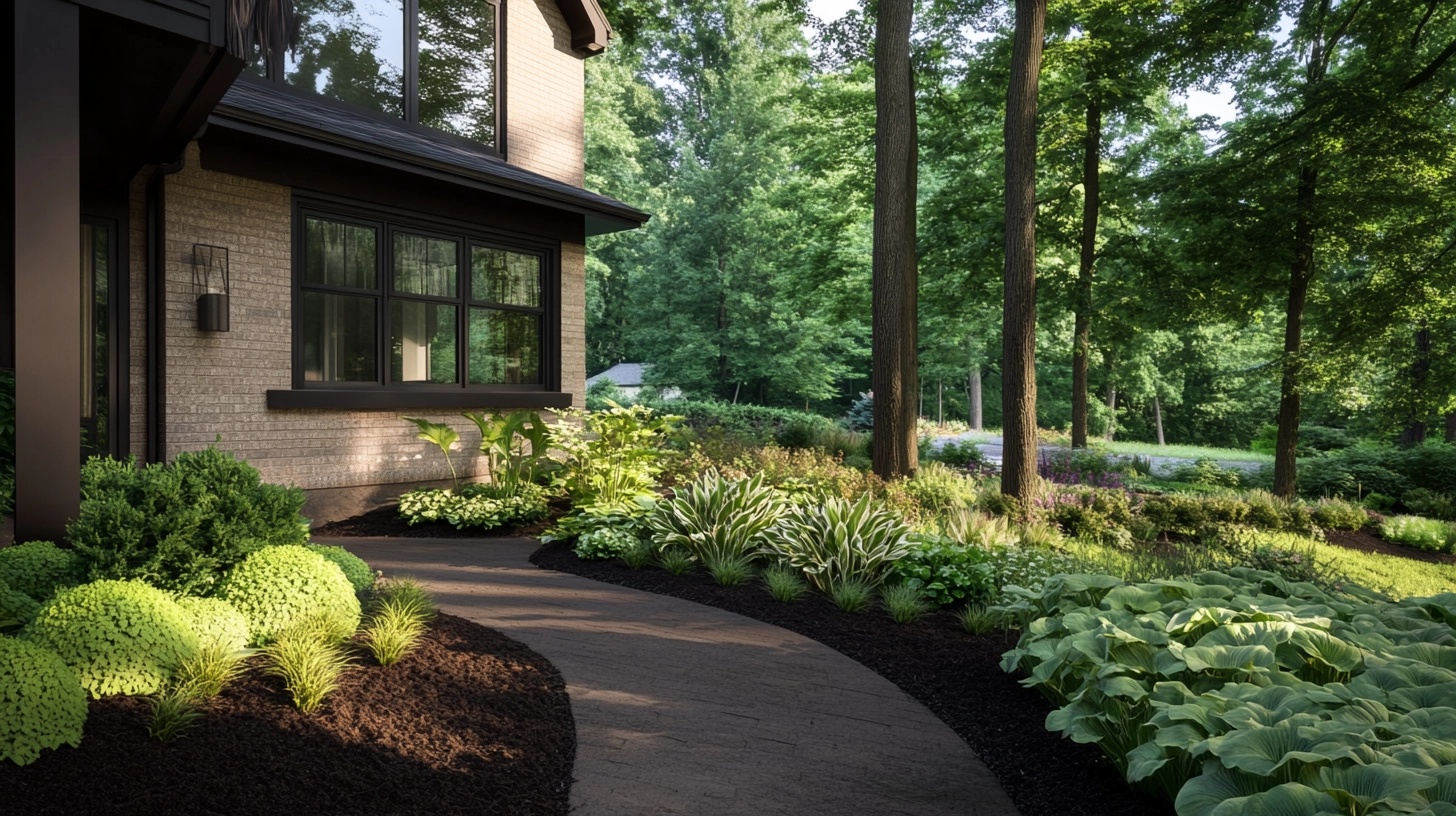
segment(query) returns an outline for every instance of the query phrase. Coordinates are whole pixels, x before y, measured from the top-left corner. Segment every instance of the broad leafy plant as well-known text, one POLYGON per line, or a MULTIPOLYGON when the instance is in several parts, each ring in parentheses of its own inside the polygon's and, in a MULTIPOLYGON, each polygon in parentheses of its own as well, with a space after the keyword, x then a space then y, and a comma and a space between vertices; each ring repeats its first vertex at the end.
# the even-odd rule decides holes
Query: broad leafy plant
POLYGON ((419 430, 417 438, 435 444, 444 457, 451 473, 453 483, 458 487, 459 481, 458 475, 450 455, 450 450, 459 440, 459 434, 450 425, 443 423, 436 423, 423 418, 411 417, 403 417, 404 420, 413 423, 419 430))
POLYGON ((474 484, 453 490, 420 488, 401 495, 399 502, 399 516, 412 525, 424 522, 446 522, 460 529, 471 528, 488 529, 543 519, 549 514, 549 495, 546 489, 527 481, 512 489, 504 489, 491 484, 474 484))
POLYGON ((838 498, 829 498, 819 505, 801 508, 798 512, 784 516, 765 536, 767 548, 772 554, 803 571, 808 581, 821 591, 828 592, 847 581, 862 582, 872 586, 880 582, 893 563, 908 554, 913 547, 909 527, 897 513, 879 507, 873 498, 867 495, 852 503, 838 498))
POLYGON ((918 542, 907 554, 893 565, 892 574, 900 584, 911 588, 939 607, 961 603, 982 604, 992 600, 996 590, 996 574, 986 551, 973 547, 964 546, 939 537, 927 537, 918 542))
POLYGON ((514 491, 524 484, 533 482, 539 467, 547 458, 550 429, 537 413, 525 409, 506 413, 467 413, 463 415, 476 425, 481 435, 480 452, 487 458, 492 483, 503 490, 514 491))
POLYGON ((550 426, 550 445, 565 454, 565 466, 556 479, 576 506, 628 507, 641 498, 655 499, 656 477, 663 472, 670 453, 666 448, 670 433, 680 418, 661 414, 642 406, 623 407, 611 402, 608 410, 585 413, 563 412, 564 420, 550 426))
POLYGON ((778 491, 766 485, 761 475, 739 480, 726 479, 712 469, 685 487, 678 489, 671 500, 660 502, 646 522, 659 549, 683 548, 703 563, 709 565, 752 559, 763 546, 765 533, 784 515, 787 505, 778 491))

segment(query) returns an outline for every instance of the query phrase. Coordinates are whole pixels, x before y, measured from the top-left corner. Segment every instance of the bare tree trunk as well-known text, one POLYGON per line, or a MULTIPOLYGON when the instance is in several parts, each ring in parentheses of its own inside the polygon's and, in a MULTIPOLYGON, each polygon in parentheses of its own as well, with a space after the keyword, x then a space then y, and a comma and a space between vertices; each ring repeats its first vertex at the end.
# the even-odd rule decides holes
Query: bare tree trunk
POLYGON ((1166 446, 1164 433, 1163 418, 1161 409, 1160 398, 1155 394, 1153 399, 1153 403, 1155 418, 1156 440, 1159 447, 1166 446))
POLYGON ((1116 426, 1117 390, 1115 386, 1109 385, 1107 395, 1107 405, 1109 413, 1109 417, 1104 437, 1107 442, 1114 441, 1116 426))
POLYGON ((937 424, 942 427, 944 426, 944 397, 943 380, 939 379, 937 381, 938 392, 937 407, 938 413, 937 424))
POLYGON ((1036 126, 1037 104, 1047 0, 1016 0, 1016 23, 1004 130, 1005 148, 1005 254, 1003 319, 1003 449, 1002 492, 1019 499, 1032 498, 1037 486, 1035 346, 1036 300, 1036 126))
POLYGON ((1296 251, 1291 270, 1286 313, 1286 327, 1281 380, 1281 394, 1276 442, 1273 493, 1284 498, 1294 498, 1296 489, 1296 461, 1301 408, 1300 378, 1302 366, 1302 324, 1310 282, 1313 274, 1314 233, 1313 212, 1318 181, 1318 170, 1310 165, 1301 168, 1297 197, 1298 211, 1295 234, 1296 251))
MULTIPOLYGON (((971 429, 977 431, 983 430, 982 374, 978 366, 971 374, 968 380, 968 398, 970 405, 970 413, 971 429)), ((1456 413, 1451 416, 1456 417, 1456 413)))
POLYGON ((1083 176, 1084 200, 1080 261, 1074 300, 1075 317, 1073 347, 1071 445, 1075 448, 1086 448, 1088 433, 1088 383, 1093 277, 1100 202, 1100 160, 1102 117, 1100 97, 1094 86, 1098 75, 1090 69, 1087 78, 1089 96, 1087 105, 1083 176))
POLYGON ((738 402, 740 392, 742 383, 738 382, 739 383, 735 383, 735 387, 733 399, 732 404, 736 405, 738 402))

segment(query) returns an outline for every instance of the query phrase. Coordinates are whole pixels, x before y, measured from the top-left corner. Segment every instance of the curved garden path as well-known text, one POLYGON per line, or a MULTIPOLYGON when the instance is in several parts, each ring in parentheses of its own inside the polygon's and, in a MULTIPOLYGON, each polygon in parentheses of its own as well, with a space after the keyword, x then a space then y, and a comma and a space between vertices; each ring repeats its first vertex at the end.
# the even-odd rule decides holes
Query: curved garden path
POLYGON ((939 720, 888 681, 840 653, 789 631, 710 607, 536 568, 526 560, 537 543, 527 539, 452 540, 347 538, 327 541, 346 547, 386 574, 407 573, 420 578, 436 594, 442 610, 493 627, 539 651, 558 667, 566 681, 577 728, 578 746, 571 800, 573 813, 589 816, 665 814, 839 816, 1016 816, 1016 809, 972 750, 939 720))

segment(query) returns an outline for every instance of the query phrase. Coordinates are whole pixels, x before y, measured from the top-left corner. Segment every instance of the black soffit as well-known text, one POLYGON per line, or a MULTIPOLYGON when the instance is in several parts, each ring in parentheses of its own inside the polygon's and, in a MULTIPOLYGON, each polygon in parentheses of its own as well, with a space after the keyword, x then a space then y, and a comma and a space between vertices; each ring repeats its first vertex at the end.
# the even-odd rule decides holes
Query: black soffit
POLYGON ((209 120, 210 127, 233 130, 311 147, 378 164, 423 172, 474 187, 484 187, 498 194, 586 216, 586 235, 596 235, 636 228, 647 222, 650 215, 619 201, 521 168, 481 151, 473 150, 469 144, 425 129, 354 111, 242 77, 229 89, 209 120))

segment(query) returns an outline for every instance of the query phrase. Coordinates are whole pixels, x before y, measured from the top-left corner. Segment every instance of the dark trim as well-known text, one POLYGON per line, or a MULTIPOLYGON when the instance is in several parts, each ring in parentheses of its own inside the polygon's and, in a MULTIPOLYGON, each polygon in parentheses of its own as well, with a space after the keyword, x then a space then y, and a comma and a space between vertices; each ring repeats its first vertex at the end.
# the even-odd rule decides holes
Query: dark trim
POLYGON ((189 38, 197 42, 219 47, 224 45, 226 20, 224 0, 70 0, 78 5, 88 7, 151 27, 189 38))
POLYGON ((572 393, 537 391, 480 391, 457 389, 447 391, 363 389, 312 389, 266 391, 268 409, 294 409, 367 410, 484 408, 567 408, 572 404, 572 393))
POLYGON ((152 152, 147 158, 148 163, 165 162, 182 153, 188 144, 205 127, 207 119, 244 68, 244 61, 221 48, 198 45, 189 60, 183 75, 177 80, 170 95, 156 118, 152 133, 146 142, 152 152))
POLYGON ((102 226, 110 231, 108 286, 108 308, 107 441, 105 455, 124 459, 130 452, 130 252, 129 205, 124 198, 114 202, 83 202, 81 223, 102 226))
POLYGON ((614 32, 602 8, 597 0, 557 0, 557 4, 572 33, 572 48, 586 58, 604 53, 614 32))
POLYGON ((166 271, 166 213, 165 176, 181 171, 185 162, 185 154, 173 164, 158 167, 148 181, 146 192, 146 288, 147 292, 146 325, 147 371, 146 376, 146 434, 145 457, 148 463, 164 462, 166 458, 166 271))

